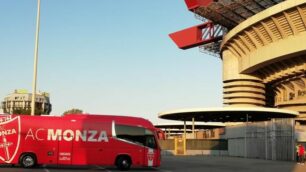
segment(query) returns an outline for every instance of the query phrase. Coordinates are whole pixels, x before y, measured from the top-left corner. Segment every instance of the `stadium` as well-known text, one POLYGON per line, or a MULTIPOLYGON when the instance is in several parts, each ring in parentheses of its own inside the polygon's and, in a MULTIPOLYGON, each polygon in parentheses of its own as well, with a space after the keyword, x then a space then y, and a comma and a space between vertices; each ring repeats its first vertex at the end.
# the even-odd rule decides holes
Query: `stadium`
POLYGON ((277 160, 294 160, 295 144, 306 142, 304 135, 306 114, 306 43, 306 4, 305 0, 185 0, 187 8, 190 12, 194 13, 196 18, 202 20, 202 24, 175 32, 169 35, 179 48, 186 49, 197 47, 203 52, 221 58, 223 66, 223 101, 224 107, 214 108, 181 109, 171 110, 159 113, 159 118, 166 119, 186 121, 221 122, 244 122, 240 127, 227 127, 224 138, 228 140, 228 155, 277 160))

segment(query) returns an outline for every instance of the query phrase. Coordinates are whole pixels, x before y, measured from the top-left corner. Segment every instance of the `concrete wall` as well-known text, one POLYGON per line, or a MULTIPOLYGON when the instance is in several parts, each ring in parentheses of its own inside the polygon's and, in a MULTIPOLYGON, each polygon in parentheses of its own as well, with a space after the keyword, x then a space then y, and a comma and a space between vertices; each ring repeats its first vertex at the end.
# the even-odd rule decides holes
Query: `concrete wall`
POLYGON ((159 140, 159 145, 160 145, 162 150, 174 150, 175 148, 175 146, 174 139, 167 139, 165 140, 159 140))
POLYGON ((189 155, 203 155, 218 156, 228 156, 228 151, 226 150, 186 150, 186 154, 189 155))
MULTIPOLYGON (((227 140, 221 139, 213 139, 215 140, 209 139, 187 139, 186 142, 186 151, 185 155, 203 155, 222 156, 226 156, 228 155, 227 146, 227 140)), ((165 140, 160 140, 159 143, 162 149, 162 155, 175 155, 175 140, 173 139, 169 139, 165 140)))
POLYGON ((186 149, 189 150, 227 150, 228 146, 227 140, 219 139, 218 140, 214 139, 187 139, 186 142, 186 149))

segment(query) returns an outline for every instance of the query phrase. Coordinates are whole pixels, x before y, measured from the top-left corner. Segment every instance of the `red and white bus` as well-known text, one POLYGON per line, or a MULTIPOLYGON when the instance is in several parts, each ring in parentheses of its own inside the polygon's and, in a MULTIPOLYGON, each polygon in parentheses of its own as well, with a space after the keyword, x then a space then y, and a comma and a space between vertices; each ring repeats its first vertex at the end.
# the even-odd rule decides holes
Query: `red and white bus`
POLYGON ((75 114, 73 115, 67 115, 63 117, 49 116, 40 116, 12 115, 0 116, 0 164, 19 164, 26 168, 32 167, 38 164, 78 165, 115 165, 121 170, 127 170, 132 166, 156 167, 160 165, 161 152, 157 139, 156 130, 152 123, 142 118, 121 116, 75 114))

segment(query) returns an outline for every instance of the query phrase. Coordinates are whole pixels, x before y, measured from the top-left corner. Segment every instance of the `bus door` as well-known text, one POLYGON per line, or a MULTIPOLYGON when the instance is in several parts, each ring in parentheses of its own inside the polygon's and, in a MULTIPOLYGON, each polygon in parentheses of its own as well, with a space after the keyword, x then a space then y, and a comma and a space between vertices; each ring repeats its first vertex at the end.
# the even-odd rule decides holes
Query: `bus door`
POLYGON ((72 159, 72 154, 73 140, 72 142, 73 138, 74 140, 73 135, 62 135, 62 138, 58 140, 58 164, 69 165, 71 165, 72 159), (64 138, 66 139, 63 139, 64 138), (72 141, 69 141, 70 140, 72 141))
POLYGON ((118 151, 115 153, 126 154, 130 154, 134 165, 138 166, 139 165, 143 166, 147 164, 144 162, 146 153, 145 138, 145 128, 136 126, 132 126, 117 124, 113 123, 114 127, 113 136, 114 134, 115 140, 120 140, 117 143, 115 151, 118 151))
POLYGON ((145 134, 145 142, 144 159, 144 164, 149 167, 156 166, 157 164, 157 160, 159 157, 157 149, 157 141, 154 136, 153 132, 150 132, 152 131, 146 129, 145 134))

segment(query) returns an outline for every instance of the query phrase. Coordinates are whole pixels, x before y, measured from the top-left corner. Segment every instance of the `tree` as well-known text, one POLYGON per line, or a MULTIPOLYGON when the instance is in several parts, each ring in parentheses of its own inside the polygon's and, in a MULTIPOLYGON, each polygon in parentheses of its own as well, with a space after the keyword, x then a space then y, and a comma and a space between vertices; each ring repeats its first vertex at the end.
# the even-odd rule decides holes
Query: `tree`
POLYGON ((63 113, 63 116, 69 114, 82 114, 83 112, 83 110, 75 108, 68 110, 63 113))

